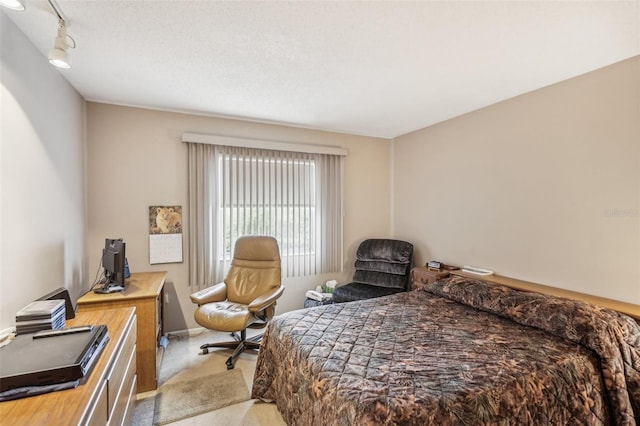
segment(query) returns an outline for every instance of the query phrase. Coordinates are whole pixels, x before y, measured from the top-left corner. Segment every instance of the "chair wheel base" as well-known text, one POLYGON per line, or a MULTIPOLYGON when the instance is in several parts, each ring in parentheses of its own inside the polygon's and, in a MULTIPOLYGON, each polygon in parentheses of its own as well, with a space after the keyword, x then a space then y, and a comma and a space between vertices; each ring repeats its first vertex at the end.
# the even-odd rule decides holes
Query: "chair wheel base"
POLYGON ((239 336, 235 333, 231 333, 235 340, 231 342, 221 342, 204 344, 200 346, 201 354, 205 355, 209 353, 209 348, 230 348, 234 349, 233 353, 226 361, 227 370, 234 369, 234 365, 238 357, 247 349, 259 350, 261 341, 263 336, 261 335, 257 335, 249 339, 246 338, 246 330, 242 330, 239 336))

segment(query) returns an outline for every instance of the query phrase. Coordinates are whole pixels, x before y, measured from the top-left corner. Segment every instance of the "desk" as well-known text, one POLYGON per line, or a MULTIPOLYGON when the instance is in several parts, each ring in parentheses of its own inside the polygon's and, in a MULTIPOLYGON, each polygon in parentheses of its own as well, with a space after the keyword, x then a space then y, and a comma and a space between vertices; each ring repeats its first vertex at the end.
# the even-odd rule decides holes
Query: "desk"
POLYGON ((136 400, 136 364, 135 359, 136 319, 134 307, 82 313, 78 313, 74 319, 66 322, 67 327, 89 324, 95 325, 106 324, 110 339, 85 382, 76 388, 0 403, 0 423, 8 425, 78 425, 130 424, 136 400))
POLYGON ((87 293, 77 301, 77 312, 97 311, 125 307, 135 307, 137 316, 137 358, 138 392, 144 392, 157 389, 158 374, 164 348, 160 344, 160 339, 163 335, 164 309, 164 285, 167 271, 151 272, 133 273, 126 281, 125 291, 107 294, 87 293))

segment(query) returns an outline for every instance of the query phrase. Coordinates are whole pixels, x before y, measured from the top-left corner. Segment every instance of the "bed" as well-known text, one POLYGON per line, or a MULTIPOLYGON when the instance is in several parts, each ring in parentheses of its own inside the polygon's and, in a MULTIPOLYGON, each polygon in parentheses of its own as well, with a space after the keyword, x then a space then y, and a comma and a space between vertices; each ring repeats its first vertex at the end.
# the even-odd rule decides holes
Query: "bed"
POLYGON ((274 402, 286 422, 291 425, 392 425, 546 424, 631 425, 640 424, 640 325, 629 316, 579 301, 519 290, 455 275, 418 290, 370 300, 329 305, 286 313, 273 319, 266 330, 258 357, 252 391, 253 398, 274 402))

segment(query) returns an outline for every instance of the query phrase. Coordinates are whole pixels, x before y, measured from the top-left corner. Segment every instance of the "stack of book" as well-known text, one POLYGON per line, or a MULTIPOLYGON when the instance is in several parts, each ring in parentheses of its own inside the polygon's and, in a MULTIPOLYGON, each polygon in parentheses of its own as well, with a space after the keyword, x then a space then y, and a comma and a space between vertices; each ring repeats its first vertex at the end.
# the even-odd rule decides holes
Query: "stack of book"
POLYGON ((65 328, 66 314, 64 300, 43 300, 32 302, 28 305, 18 311, 16 315, 16 334, 21 335, 21 334, 34 333, 41 330, 60 329, 65 328))

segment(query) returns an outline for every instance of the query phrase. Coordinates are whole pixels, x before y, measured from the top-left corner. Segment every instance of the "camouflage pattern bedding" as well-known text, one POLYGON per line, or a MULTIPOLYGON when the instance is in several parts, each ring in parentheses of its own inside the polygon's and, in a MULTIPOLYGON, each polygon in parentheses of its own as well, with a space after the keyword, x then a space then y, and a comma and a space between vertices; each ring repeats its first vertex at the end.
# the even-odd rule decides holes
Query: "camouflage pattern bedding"
POLYGON ((640 424, 640 327, 629 317, 580 302, 517 290, 454 276, 416 291, 363 301, 330 305, 291 312, 275 317, 267 328, 259 354, 251 397, 275 402, 286 423, 293 425, 629 425, 640 424))

